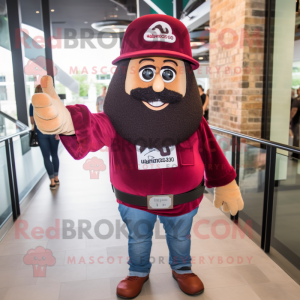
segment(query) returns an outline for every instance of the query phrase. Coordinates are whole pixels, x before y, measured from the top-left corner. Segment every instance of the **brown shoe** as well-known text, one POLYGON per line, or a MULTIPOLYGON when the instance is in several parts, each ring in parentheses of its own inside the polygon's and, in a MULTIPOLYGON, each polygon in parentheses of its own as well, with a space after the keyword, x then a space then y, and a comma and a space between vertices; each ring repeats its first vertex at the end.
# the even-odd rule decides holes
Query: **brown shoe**
POLYGON ((174 279, 177 281, 179 286, 182 291, 188 295, 195 295, 202 294, 204 291, 204 286, 202 282, 197 275, 193 273, 179 274, 172 270, 172 274, 174 279))
POLYGON ((144 283, 149 279, 149 275, 145 276, 147 277, 129 276, 128 276, 118 284, 117 289, 117 296, 124 299, 132 299, 138 296, 140 293, 142 289, 144 283))

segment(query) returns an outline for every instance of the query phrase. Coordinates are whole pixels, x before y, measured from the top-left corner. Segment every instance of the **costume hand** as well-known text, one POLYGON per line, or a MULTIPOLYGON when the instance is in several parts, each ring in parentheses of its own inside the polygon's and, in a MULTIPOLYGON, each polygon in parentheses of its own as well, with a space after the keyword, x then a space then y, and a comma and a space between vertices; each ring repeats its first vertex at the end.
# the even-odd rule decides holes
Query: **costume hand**
POLYGON ((244 207, 244 203, 241 195, 240 190, 234 179, 232 182, 224 186, 215 188, 214 199, 214 205, 216 208, 220 208, 223 204, 222 209, 225 213, 230 211, 231 215, 236 215, 238 211, 243 209, 244 207))
POLYGON ((53 86, 53 81, 52 77, 48 76, 43 76, 41 79, 41 85, 44 93, 38 93, 33 95, 32 100, 32 104, 34 108, 34 116, 35 122, 38 128, 42 133, 47 134, 61 134, 70 135, 75 134, 75 132, 72 120, 70 113, 66 108, 58 96, 53 86))

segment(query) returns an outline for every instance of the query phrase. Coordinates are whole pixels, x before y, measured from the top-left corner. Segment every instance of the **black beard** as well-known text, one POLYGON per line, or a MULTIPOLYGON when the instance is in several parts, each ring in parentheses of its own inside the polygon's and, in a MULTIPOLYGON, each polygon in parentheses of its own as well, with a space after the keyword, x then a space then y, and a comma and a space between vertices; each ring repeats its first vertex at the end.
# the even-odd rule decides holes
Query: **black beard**
POLYGON ((195 77, 189 63, 185 62, 187 89, 184 97, 177 93, 166 89, 160 93, 155 93, 151 87, 146 89, 135 89, 131 91, 132 95, 128 95, 125 91, 125 82, 128 65, 130 60, 124 60, 119 62, 108 89, 104 104, 104 112, 109 118, 118 134, 126 140, 133 144, 143 147, 161 149, 159 148, 176 145, 186 140, 198 129, 203 115, 202 104, 195 77), (145 106, 142 101, 154 101, 156 96, 164 103, 170 103, 166 108, 157 111, 152 110, 145 106))

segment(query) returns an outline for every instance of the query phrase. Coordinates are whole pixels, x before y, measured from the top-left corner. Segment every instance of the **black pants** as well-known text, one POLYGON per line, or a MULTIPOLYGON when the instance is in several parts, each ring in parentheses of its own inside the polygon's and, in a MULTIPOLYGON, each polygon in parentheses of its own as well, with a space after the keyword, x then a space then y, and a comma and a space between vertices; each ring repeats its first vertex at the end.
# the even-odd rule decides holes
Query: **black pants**
POLYGON ((204 117, 206 120, 207 121, 208 121, 209 115, 209 110, 206 110, 204 113, 204 117))
MULTIPOLYGON (((300 148, 300 143, 299 139, 300 131, 300 125, 298 122, 296 125, 292 126, 292 131, 294 136, 293 141, 293 146, 300 148)), ((294 153, 293 152, 292 157, 299 159, 300 159, 300 155, 296 153, 294 153)))

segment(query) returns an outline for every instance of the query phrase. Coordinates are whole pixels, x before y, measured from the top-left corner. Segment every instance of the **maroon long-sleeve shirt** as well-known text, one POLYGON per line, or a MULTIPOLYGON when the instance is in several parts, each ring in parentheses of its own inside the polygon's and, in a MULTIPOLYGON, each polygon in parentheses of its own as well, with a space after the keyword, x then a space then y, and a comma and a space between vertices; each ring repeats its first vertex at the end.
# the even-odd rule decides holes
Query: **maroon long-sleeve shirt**
MULTIPOLYGON (((236 176, 235 170, 228 162, 218 144, 205 119, 203 117, 197 131, 187 140, 176 146, 177 157, 178 161, 178 167, 172 168, 153 169, 139 170, 138 167, 136 146, 123 139, 115 130, 107 115, 103 113, 92 114, 85 105, 66 106, 70 112, 75 130, 75 135, 69 136, 61 135, 61 141, 73 158, 78 160, 84 158, 88 153, 97 151, 104 146, 109 146, 110 181, 118 189, 126 193, 143 196, 152 195, 177 194, 183 193, 191 190, 200 184, 204 176, 205 180, 205 184, 208 188, 223 186, 234 180, 236 176)), ((203 197, 203 196, 193 201, 179 205, 175 205, 173 209, 167 210, 149 210, 145 207, 130 205, 117 200, 118 202, 128 206, 143 210, 160 215, 169 216, 178 216, 189 212, 198 207, 203 197)))

